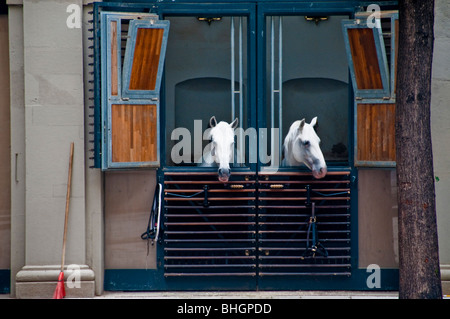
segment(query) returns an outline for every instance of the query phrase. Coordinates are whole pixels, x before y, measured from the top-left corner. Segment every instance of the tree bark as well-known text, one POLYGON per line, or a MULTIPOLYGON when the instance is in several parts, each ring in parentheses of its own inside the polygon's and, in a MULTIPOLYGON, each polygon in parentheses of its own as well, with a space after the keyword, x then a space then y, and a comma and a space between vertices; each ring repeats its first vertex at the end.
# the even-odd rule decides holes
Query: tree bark
POLYGON ((401 299, 410 298, 431 299, 442 298, 442 294, 439 261, 436 214, 434 176, 430 118, 431 84, 431 76, 434 35, 433 31, 434 19, 434 0, 400 0, 399 5, 399 43, 397 80, 396 133, 397 178, 398 184, 399 244, 399 295, 401 299))

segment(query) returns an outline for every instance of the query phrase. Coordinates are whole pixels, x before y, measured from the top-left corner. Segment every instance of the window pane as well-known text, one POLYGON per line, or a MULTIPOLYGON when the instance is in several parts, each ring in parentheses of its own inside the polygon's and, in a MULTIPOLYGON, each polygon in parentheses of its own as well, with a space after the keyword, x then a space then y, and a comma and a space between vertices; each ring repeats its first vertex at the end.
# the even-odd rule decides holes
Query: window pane
MULTIPOLYGON (((349 149, 348 132, 349 126, 348 66, 344 41, 341 29, 341 20, 347 18, 342 16, 330 16, 320 22, 309 21, 303 16, 283 16, 281 23, 282 47, 279 46, 280 26, 278 16, 267 16, 266 21, 266 124, 268 128, 273 127, 280 129, 281 139, 281 145, 293 122, 305 118, 308 124, 317 115, 319 124, 315 128, 317 133, 321 140, 320 147, 328 165, 335 163, 348 163, 349 149), (279 94, 283 95, 280 106, 279 94), (279 64, 281 60, 281 74, 279 64), (280 89, 280 75, 282 84, 280 89), (274 25, 272 30, 272 18, 274 25)), ((267 154, 271 153, 272 148, 268 147, 267 154)))
POLYGON ((166 165, 197 166, 202 156, 204 148, 210 143, 208 139, 203 140, 203 133, 208 127, 209 120, 214 115, 218 121, 231 122, 235 117, 239 117, 239 127, 245 128, 247 109, 247 18, 242 16, 242 24, 240 29, 240 18, 223 16, 212 21, 200 20, 196 17, 165 17, 171 23, 171 32, 168 42, 165 69, 165 92, 166 142, 166 165), (239 65, 241 62, 242 76, 242 107, 240 103, 240 97, 238 93, 232 95, 232 60, 234 60, 234 91, 239 91, 239 65), (242 47, 239 49, 239 32, 242 37, 242 47), (232 34, 232 18, 234 22, 234 31, 232 34), (232 44, 234 40, 234 52, 232 56, 232 44), (173 146, 178 150, 172 153, 173 146), (234 118, 232 106, 234 100, 234 118))
POLYGON ((164 30, 156 28, 139 28, 137 32, 131 75, 129 89, 132 90, 155 90, 159 61, 164 30))

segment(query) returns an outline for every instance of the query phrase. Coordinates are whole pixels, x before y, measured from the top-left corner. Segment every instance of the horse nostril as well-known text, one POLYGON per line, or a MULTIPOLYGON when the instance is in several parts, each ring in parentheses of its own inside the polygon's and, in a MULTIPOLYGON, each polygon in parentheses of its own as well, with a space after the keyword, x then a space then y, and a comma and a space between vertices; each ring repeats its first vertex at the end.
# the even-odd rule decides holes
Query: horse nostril
POLYGON ((230 174, 230 169, 223 168, 219 168, 218 171, 218 177, 219 181, 224 182, 228 182, 228 181, 230 174))

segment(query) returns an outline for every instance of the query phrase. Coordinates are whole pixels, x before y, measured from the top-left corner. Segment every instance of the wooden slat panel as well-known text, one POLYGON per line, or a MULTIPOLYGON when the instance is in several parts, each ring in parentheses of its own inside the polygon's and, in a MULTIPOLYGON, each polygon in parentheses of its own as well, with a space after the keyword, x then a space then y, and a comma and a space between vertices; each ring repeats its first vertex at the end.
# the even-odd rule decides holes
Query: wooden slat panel
POLYGON ((357 161, 396 161, 395 148, 395 104, 357 104, 357 161))
POLYGON ((377 52, 374 39, 373 30, 369 28, 349 28, 347 32, 348 32, 351 54, 353 59, 357 88, 361 90, 368 89, 383 89, 383 86, 381 77, 379 64, 377 56, 377 52))
POLYGON ((111 31, 110 45, 111 53, 111 88, 111 95, 116 96, 118 93, 118 54, 117 48, 118 50, 117 33, 117 21, 111 21, 110 29, 111 31))
POLYGON ((139 28, 137 32, 135 48, 131 73, 131 76, 129 88, 131 90, 155 90, 157 76, 164 29, 155 28, 139 28))
POLYGON ((119 104, 111 106, 112 134, 112 162, 152 162, 157 161, 157 118, 156 105, 142 105, 119 104))

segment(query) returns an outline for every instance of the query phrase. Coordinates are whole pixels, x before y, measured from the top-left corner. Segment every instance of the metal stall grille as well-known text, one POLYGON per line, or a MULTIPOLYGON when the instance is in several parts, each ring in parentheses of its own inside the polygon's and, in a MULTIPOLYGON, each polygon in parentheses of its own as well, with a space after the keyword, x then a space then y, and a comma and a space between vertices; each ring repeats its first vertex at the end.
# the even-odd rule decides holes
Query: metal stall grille
POLYGON ((260 174, 259 178, 258 201, 258 262, 260 276, 291 275, 350 275, 351 265, 350 242, 350 172, 329 172, 325 178, 318 180, 314 179, 310 173, 294 173, 260 174))
POLYGON ((346 171, 329 172, 325 179, 315 180, 310 173, 293 172, 270 174, 233 173, 230 181, 226 184, 217 181, 217 173, 165 173, 164 190, 165 209, 164 220, 164 273, 166 277, 175 276, 278 276, 297 275, 306 276, 336 275, 351 276, 350 229, 350 172, 346 171))
POLYGON ((217 181, 217 173, 165 173, 164 190, 165 207, 164 224, 164 258, 165 276, 256 276, 256 232, 257 228, 256 201, 256 184, 254 175, 234 173, 227 184, 217 181))

